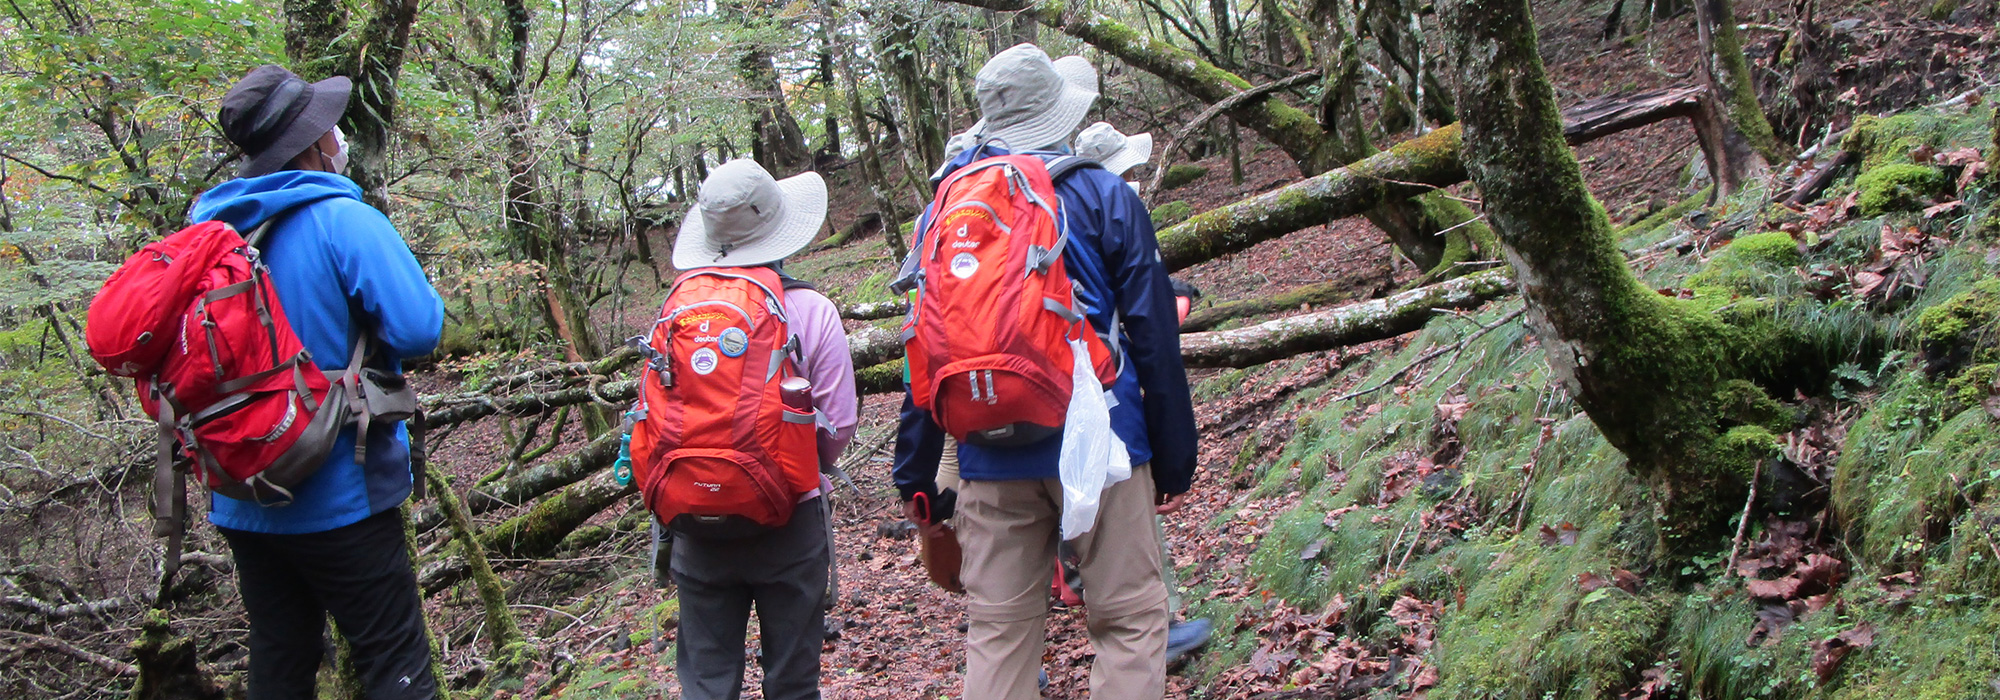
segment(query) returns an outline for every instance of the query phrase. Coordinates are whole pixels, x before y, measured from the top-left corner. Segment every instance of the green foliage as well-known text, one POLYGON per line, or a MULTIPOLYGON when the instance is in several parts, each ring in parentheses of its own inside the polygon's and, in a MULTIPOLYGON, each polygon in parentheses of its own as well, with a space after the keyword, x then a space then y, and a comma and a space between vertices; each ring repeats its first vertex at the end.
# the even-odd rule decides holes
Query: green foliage
POLYGON ((1860 194, 1858 205, 1862 216, 1877 216, 1892 212, 1922 209, 1931 199, 1948 191, 1951 183, 1942 171, 1934 167, 1914 164, 1887 164, 1861 173, 1855 184, 1860 194))
POLYGON ((1190 164, 1177 164, 1170 166, 1161 180, 1161 190, 1167 190, 1176 189, 1191 183, 1206 175, 1208 171, 1206 167, 1190 164))

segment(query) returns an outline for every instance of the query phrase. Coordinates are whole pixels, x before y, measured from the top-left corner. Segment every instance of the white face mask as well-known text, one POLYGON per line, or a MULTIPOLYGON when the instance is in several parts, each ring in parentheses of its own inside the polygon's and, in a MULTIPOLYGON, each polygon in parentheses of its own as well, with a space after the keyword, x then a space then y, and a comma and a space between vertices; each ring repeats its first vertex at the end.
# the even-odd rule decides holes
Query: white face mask
POLYGON ((329 164, 335 174, 343 174, 349 162, 349 148, 343 132, 336 126, 331 129, 337 144, 337 150, 335 154, 329 157, 329 164))

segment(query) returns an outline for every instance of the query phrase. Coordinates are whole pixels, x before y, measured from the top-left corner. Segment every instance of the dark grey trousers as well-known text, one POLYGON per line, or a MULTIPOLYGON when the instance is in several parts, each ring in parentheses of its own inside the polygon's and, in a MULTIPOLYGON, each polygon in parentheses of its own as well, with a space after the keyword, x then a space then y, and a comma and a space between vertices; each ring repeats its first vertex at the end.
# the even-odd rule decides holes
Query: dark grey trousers
POLYGON ((316 675, 326 654, 325 622, 330 613, 350 647, 358 674, 370 700, 428 700, 438 695, 430 664, 430 650, 416 577, 411 565, 399 511, 390 509, 349 525, 323 532, 291 535, 265 534, 218 528, 230 544, 249 621, 249 658, 248 696, 253 700, 307 700, 316 697, 316 675))
POLYGON ((681 614, 677 645, 677 670, 683 700, 736 700, 742 696, 746 629, 753 602, 760 622, 764 672, 763 697, 767 700, 818 700, 818 682, 831 549, 824 497, 799 503, 790 521, 781 528, 741 539, 703 539, 675 533, 670 566, 678 591, 681 614))

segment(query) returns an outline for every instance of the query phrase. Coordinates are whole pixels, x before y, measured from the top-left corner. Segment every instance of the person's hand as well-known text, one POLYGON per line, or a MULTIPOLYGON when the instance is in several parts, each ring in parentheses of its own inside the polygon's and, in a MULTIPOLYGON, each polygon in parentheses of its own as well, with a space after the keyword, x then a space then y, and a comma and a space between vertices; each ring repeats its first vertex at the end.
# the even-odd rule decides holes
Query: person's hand
POLYGON ((1184 492, 1179 494, 1160 494, 1156 507, 1156 513, 1160 515, 1167 515, 1177 512, 1185 506, 1188 494, 1184 492))

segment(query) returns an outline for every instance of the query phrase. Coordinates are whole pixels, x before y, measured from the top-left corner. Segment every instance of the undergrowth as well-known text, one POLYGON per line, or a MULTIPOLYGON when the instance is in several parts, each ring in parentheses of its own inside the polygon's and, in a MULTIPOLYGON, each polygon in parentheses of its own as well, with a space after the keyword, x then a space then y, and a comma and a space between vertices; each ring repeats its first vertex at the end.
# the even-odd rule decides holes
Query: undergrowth
MULTIPOLYGON (((1747 595, 1742 574, 1729 570, 1731 539, 1713 541, 1712 554, 1666 572, 1654 564, 1654 501, 1617 452, 1556 385, 1526 325, 1517 319, 1470 339, 1469 335, 1520 307, 1512 300, 1465 317, 1442 315, 1393 356, 1381 356, 1338 390, 1371 389, 1302 415, 1282 449, 1238 455, 1253 500, 1295 494, 1257 542, 1246 571, 1251 585, 1298 611, 1347 605, 1338 632, 1377 649, 1410 649, 1390 605, 1405 596, 1436 603, 1435 644, 1420 654, 1438 673, 1430 698, 1615 698, 1654 678, 1689 698, 1968 698, 2000 694, 2000 504, 1993 497, 2000 478, 2000 398, 1989 413, 1987 396, 2000 396, 2000 264, 1962 226, 1988 215, 1974 210, 1953 221, 1874 211, 1801 240, 1784 232, 1746 233, 1704 250, 1694 226, 1722 222, 1745 229, 1759 203, 1735 200, 1704 211, 1682 206, 1620 231, 1644 281, 1732 320, 1775 323, 1790 349, 1764 389, 1814 425, 1846 431, 1824 459, 1831 478, 1809 489, 1830 505, 1809 514, 1814 549, 1843 562, 1846 576, 1820 608, 1785 610, 1783 620, 1759 630, 1759 617, 1778 614, 1747 595), (1879 263, 1884 229, 1913 230, 1952 241, 1927 254, 1904 288, 1868 298, 1842 277, 1879 263), (1872 631, 1872 640, 1838 664, 1814 664, 1834 636, 1872 631), (1398 380, 1393 373, 1441 347, 1445 352, 1398 380), (1626 571, 1632 586, 1593 585, 1626 571)), ((1849 144, 1872 147, 1863 170, 1906 163, 1915 145, 1946 150, 1982 133, 1983 113, 1953 120, 1930 114, 1864 121, 1849 144)), ((1246 662, 1262 643, 1254 617, 1274 602, 1251 599, 1204 602, 1191 613, 1216 616, 1221 630, 1238 629, 1202 667, 1211 675, 1246 662)), ((1783 460, 1801 459, 1796 434, 1778 435, 1783 460)), ((1766 507, 1758 507, 1743 541, 1764 537, 1766 507)), ((1241 379, 1226 374, 1211 391, 1241 379)))

